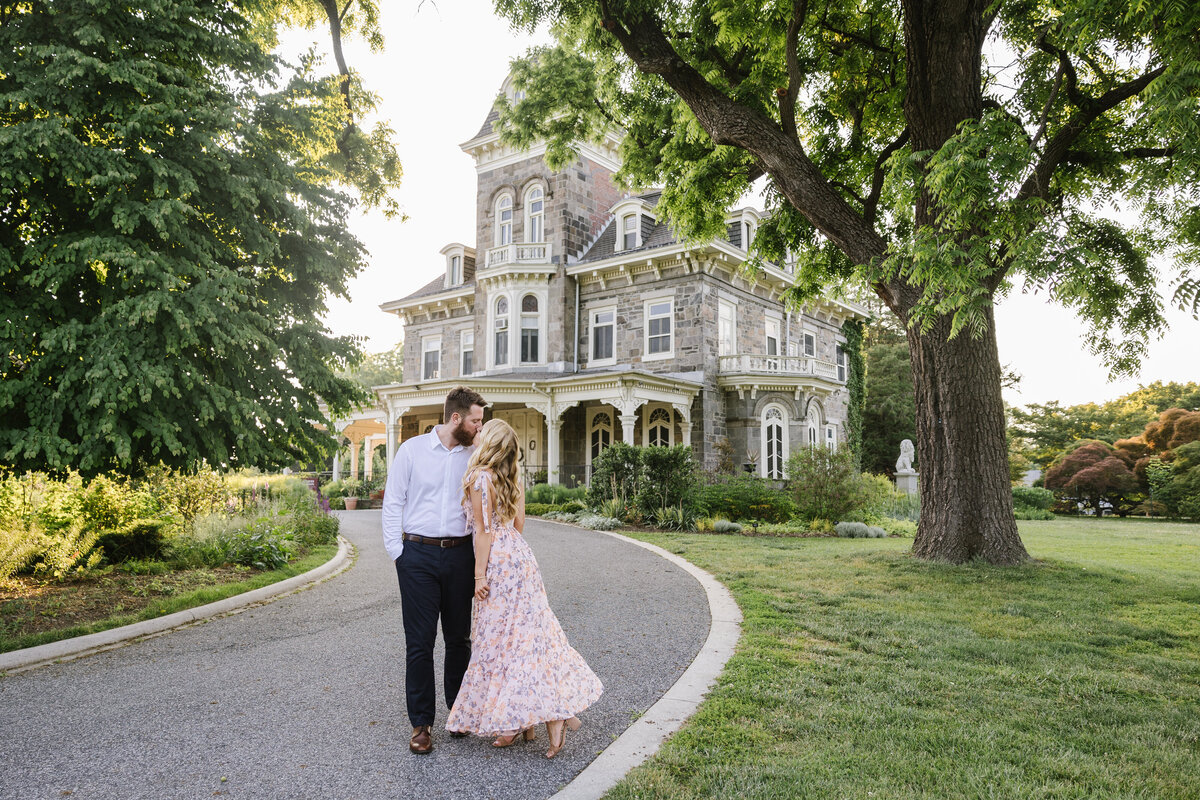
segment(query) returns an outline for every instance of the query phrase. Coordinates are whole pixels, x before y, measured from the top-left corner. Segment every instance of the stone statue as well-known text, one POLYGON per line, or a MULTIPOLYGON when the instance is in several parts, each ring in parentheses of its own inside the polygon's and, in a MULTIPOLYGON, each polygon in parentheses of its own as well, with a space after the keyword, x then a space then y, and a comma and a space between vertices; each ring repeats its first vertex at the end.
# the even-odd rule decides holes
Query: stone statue
POLYGON ((915 450, 912 441, 905 438, 901 443, 900 455, 896 463, 896 472, 895 481, 897 491, 913 495, 918 494, 918 476, 913 467, 913 461, 915 450))

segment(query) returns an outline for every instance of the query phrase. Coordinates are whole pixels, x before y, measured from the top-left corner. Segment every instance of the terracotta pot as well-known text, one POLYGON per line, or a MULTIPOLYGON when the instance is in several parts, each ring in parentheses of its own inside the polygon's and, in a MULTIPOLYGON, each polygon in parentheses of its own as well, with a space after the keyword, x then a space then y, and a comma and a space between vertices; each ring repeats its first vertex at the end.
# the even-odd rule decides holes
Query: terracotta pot
POLYGON ((346 497, 344 500, 346 510, 356 510, 358 505, 358 497, 346 497))

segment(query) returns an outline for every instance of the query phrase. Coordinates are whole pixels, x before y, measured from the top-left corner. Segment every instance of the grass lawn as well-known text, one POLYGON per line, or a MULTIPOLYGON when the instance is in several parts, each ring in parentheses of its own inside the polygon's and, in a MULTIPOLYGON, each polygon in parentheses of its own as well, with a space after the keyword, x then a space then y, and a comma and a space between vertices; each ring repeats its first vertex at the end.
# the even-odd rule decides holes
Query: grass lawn
POLYGON ((280 570, 263 571, 233 566, 163 572, 157 575, 128 575, 114 569, 106 574, 60 583, 45 583, 26 578, 16 580, 12 586, 0 588, 0 653, 101 631, 203 605, 265 586, 302 574, 327 562, 338 550, 337 544, 312 547, 280 570))
POLYGON ((607 796, 617 798, 1200 798, 1200 525, 1068 519, 1019 524, 1027 548, 1038 562, 1021 568, 959 567, 921 563, 906 556, 912 540, 752 538, 706 534, 630 534, 679 554, 712 573, 731 590, 744 614, 743 638, 713 692, 688 724, 607 796))

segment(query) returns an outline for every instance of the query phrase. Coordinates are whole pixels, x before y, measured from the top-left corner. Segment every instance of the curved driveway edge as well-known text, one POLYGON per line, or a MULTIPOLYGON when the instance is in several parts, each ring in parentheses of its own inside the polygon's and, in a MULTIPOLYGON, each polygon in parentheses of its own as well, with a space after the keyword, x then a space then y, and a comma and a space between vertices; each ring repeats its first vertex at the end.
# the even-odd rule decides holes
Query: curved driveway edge
POLYGON ((338 536, 339 550, 329 561, 303 574, 218 601, 173 613, 165 616, 99 632, 0 654, 0 673, 23 671, 47 664, 70 660, 117 647, 136 640, 216 617, 238 612, 279 598, 334 576, 348 567, 353 561, 354 547, 346 538, 338 536))
POLYGON ((573 780, 553 796, 551 800, 591 800, 601 797, 631 770, 653 756, 666 738, 678 730, 695 711, 713 685, 734 651, 741 634, 742 614, 728 589, 707 572, 663 548, 612 532, 602 532, 617 539, 641 547, 673 563, 694 577, 704 589, 710 609, 711 627, 707 639, 691 665, 668 691, 573 780))

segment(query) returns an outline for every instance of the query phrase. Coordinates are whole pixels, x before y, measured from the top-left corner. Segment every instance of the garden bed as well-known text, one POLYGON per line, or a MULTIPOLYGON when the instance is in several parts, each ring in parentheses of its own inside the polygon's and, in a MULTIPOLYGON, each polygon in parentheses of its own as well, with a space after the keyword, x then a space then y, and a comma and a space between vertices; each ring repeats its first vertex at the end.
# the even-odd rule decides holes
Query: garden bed
POLYGON ((337 550, 336 544, 310 548, 298 554, 284 568, 265 570, 237 565, 171 570, 163 562, 146 562, 146 568, 159 574, 131 574, 116 568, 58 582, 49 582, 29 576, 14 576, 0 587, 0 653, 109 629, 202 605, 249 591, 304 573, 328 561, 337 550))

